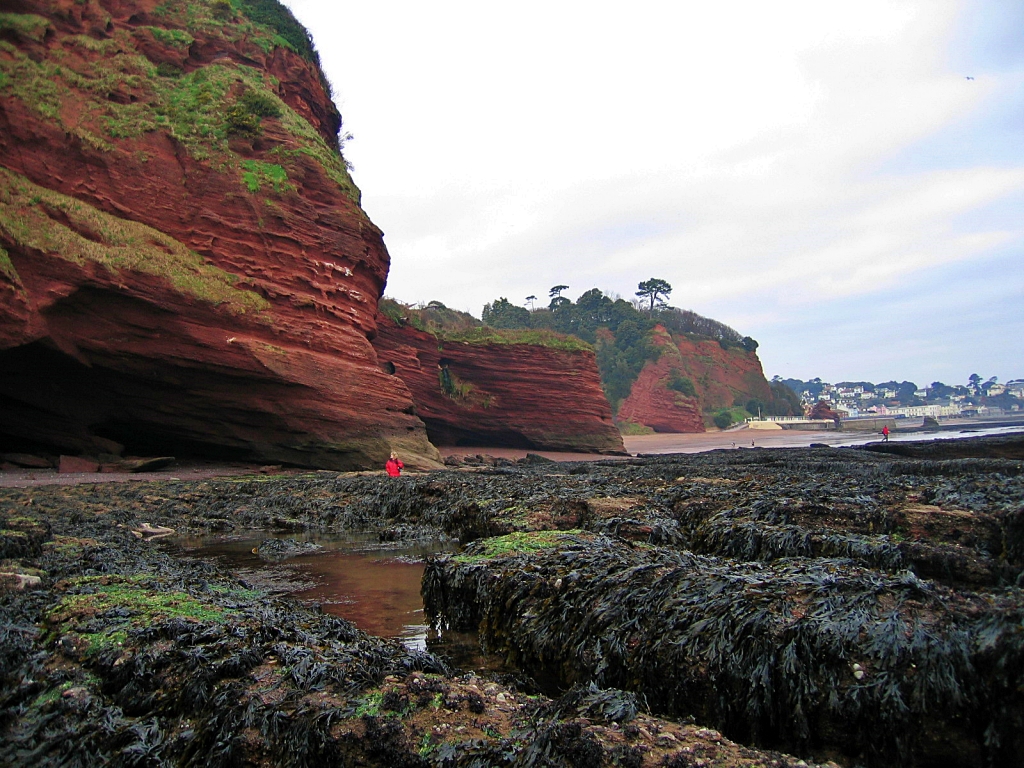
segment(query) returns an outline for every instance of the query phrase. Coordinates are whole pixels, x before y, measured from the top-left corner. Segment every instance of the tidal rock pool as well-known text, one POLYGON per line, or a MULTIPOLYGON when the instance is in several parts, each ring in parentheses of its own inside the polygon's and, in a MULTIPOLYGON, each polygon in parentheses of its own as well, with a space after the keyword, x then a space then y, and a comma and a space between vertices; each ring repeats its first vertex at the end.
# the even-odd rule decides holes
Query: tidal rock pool
POLYGON ((421 584, 426 556, 456 551, 458 544, 450 539, 403 543, 381 543, 377 533, 357 532, 342 534, 268 534, 260 530, 230 536, 190 537, 170 541, 167 545, 183 554, 212 560, 249 583, 279 594, 288 594, 301 601, 318 605, 327 613, 349 620, 359 629, 380 637, 397 638, 412 650, 426 650, 429 627, 424 616, 421 584))

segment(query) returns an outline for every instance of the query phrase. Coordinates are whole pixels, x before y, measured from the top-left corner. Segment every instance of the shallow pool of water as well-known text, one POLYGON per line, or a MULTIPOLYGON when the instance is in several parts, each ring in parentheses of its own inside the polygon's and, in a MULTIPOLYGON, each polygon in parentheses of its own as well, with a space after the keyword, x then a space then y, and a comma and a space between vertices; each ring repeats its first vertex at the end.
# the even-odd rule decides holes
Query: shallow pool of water
POLYGON ((425 557, 430 554, 457 551, 458 543, 437 541, 380 544, 375 534, 320 535, 252 532, 241 536, 180 538, 170 543, 188 555, 214 559, 254 585, 289 594, 303 601, 319 603, 325 612, 347 619, 366 632, 383 637, 398 638, 410 648, 425 650, 430 632, 425 619, 420 589, 425 557), (268 538, 286 539, 317 544, 322 549, 277 562, 265 560, 253 551, 268 538))

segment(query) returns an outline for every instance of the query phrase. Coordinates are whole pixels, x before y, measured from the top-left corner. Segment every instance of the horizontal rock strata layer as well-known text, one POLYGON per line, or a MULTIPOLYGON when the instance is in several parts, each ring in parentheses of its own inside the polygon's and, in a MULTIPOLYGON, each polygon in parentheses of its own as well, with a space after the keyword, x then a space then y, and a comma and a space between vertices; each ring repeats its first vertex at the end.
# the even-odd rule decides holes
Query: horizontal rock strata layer
POLYGON ((594 354, 586 350, 564 349, 536 344, 472 343, 439 340, 431 334, 380 316, 379 333, 373 343, 382 364, 409 388, 416 406, 416 413, 425 423, 432 442, 443 445, 476 445, 603 453, 625 453, 621 437, 612 420, 611 410, 602 391, 594 354))

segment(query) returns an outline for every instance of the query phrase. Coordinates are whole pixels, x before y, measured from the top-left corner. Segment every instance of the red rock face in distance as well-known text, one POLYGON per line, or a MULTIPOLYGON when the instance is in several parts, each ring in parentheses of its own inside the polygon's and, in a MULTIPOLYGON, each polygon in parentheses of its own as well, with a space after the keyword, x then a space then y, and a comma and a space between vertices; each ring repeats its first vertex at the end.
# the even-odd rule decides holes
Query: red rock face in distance
POLYGON ((406 325, 401 327, 385 316, 379 316, 379 334, 373 342, 383 366, 394 366, 395 376, 407 384, 432 441, 445 445, 503 446, 566 451, 623 453, 623 444, 601 386, 594 353, 587 351, 571 351, 530 344, 485 344, 439 341, 435 336, 406 325))
POLYGON ((657 432, 705 432, 703 412, 731 406, 737 400, 744 402, 755 398, 766 402, 771 399, 771 392, 756 354, 737 347, 724 350, 717 341, 693 341, 685 337, 674 337, 659 326, 655 331, 654 342, 663 348, 662 354, 657 361, 649 362, 642 370, 629 395, 621 404, 617 415, 619 420, 649 426, 657 432), (690 378, 696 395, 688 396, 668 387, 675 375, 690 378))
POLYGON ((433 465, 438 458, 403 382, 382 372, 370 340, 390 261, 379 230, 366 217, 335 145, 339 119, 314 65, 271 39, 224 3, 93 0, 15 0, 0 31, 0 196, 0 443, 42 445, 77 452, 201 450, 208 453, 339 469, 380 466, 393 448, 410 464, 433 465), (267 95, 280 109, 248 133, 226 133, 225 118, 248 90, 267 95))

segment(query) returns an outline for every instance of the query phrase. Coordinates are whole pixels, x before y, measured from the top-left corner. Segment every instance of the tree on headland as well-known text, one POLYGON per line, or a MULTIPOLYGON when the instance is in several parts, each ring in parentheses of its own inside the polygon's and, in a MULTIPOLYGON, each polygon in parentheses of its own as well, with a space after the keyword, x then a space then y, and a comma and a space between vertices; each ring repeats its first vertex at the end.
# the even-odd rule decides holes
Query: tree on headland
POLYGON ((648 299, 650 303, 650 310, 652 313, 656 304, 664 304, 664 301, 672 291, 672 286, 666 281, 655 277, 637 284, 639 289, 635 294, 642 299, 648 299))
POLYGON ((893 380, 874 385, 875 390, 886 389, 896 391, 896 400, 903 406, 919 405, 923 403, 915 394, 917 387, 916 383, 908 381, 899 382, 893 380))
MULTIPOLYGON (((574 302, 561 295, 568 285, 557 285, 550 288, 551 304, 531 309, 514 305, 503 296, 484 306, 482 321, 492 328, 544 330, 576 336, 594 346, 603 389, 615 413, 622 399, 628 396, 635 381, 646 363, 659 357, 663 347, 654 343, 652 334, 657 325, 674 335, 684 335, 693 340, 716 340, 724 349, 739 346, 753 353, 758 343, 724 324, 690 311, 666 306, 664 300, 672 289, 666 281, 653 278, 638 285, 651 291, 635 304, 620 298, 615 298, 596 288, 586 291, 574 302)), ((762 413, 788 415, 800 412, 799 403, 794 406, 773 393, 772 401, 762 403, 762 413)), ((690 389, 698 382, 687 380, 681 374, 668 385, 683 395, 691 397, 690 389)), ((527 296, 526 304, 536 300, 537 296, 527 296)))
POLYGON ((509 329, 529 327, 530 323, 530 312, 524 308, 514 305, 505 298, 501 297, 493 302, 484 305, 482 316, 483 323, 494 328, 509 329))
POLYGON ((534 309, 534 303, 537 298, 534 294, 529 296, 527 296, 525 300, 529 305, 530 310, 533 311, 534 309))
POLYGON ((713 415, 713 423, 720 429, 726 429, 731 426, 734 420, 731 411, 727 409, 722 409, 713 415))
POLYGON ((778 377, 774 377, 769 386, 772 394, 771 415, 778 416, 800 416, 803 412, 799 395, 788 386, 778 377))
POLYGON ((612 320, 612 309, 614 305, 613 301, 603 293, 600 289, 594 288, 581 295, 576 302, 576 307, 582 323, 588 327, 595 328, 602 325, 609 325, 612 320))
POLYGON ((570 286, 564 285, 556 285, 549 290, 549 295, 551 299, 549 303, 549 309, 556 310, 561 307, 571 304, 570 300, 561 296, 561 292, 567 289, 570 286))

